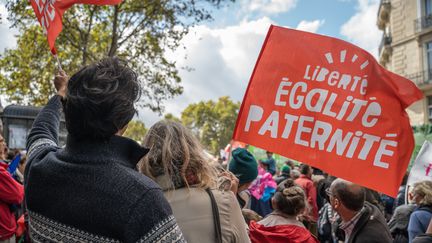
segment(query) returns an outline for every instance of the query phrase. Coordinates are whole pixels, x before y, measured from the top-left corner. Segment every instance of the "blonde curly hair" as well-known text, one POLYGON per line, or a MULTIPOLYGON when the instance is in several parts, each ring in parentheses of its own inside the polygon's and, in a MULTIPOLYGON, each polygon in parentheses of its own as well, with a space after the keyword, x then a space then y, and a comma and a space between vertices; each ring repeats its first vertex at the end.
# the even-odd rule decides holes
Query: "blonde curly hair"
POLYGON ((203 188, 211 188, 215 186, 217 175, 216 169, 210 163, 210 158, 206 154, 202 146, 192 132, 181 124, 177 122, 166 120, 162 120, 153 125, 149 130, 144 138, 142 146, 150 148, 149 152, 137 165, 139 171, 152 179, 156 179, 156 177, 164 175, 171 179, 171 185, 169 189, 176 189, 184 186, 189 187, 191 181, 190 177, 193 177, 194 185, 203 188))
POLYGON ((432 181, 422 181, 414 184, 413 193, 414 194, 416 194, 422 197, 422 198, 419 203, 420 207, 421 206, 427 205, 432 206, 432 181))

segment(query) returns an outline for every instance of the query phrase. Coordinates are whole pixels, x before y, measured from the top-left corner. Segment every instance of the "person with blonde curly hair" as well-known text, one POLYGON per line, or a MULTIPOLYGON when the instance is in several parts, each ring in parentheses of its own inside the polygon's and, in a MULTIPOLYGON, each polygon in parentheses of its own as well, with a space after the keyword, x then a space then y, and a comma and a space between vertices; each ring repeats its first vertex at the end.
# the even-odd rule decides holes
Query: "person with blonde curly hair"
POLYGON ((432 181, 422 181, 414 184, 413 190, 410 194, 410 198, 418 207, 411 213, 409 222, 408 226, 408 230, 409 242, 411 243, 415 237, 426 232, 430 221, 432 217, 432 181))
POLYGON ((217 186, 218 173, 215 167, 210 163, 210 159, 197 139, 189 130, 179 123, 166 120, 158 122, 151 127, 144 138, 142 145, 150 149, 149 153, 143 157, 138 165, 139 171, 151 178, 163 189, 166 198, 171 206, 175 217, 187 242, 249 242, 246 223, 244 221, 240 207, 233 191, 219 190, 217 186))
POLYGON ((276 243, 280 242, 303 243, 318 243, 318 241, 305 227, 302 222, 298 221, 298 216, 304 213, 307 204, 304 190, 299 186, 295 185, 293 180, 287 179, 279 185, 277 190, 272 200, 272 206, 275 210, 262 220, 258 222, 251 221, 250 226, 250 237, 252 242, 261 242, 276 243))

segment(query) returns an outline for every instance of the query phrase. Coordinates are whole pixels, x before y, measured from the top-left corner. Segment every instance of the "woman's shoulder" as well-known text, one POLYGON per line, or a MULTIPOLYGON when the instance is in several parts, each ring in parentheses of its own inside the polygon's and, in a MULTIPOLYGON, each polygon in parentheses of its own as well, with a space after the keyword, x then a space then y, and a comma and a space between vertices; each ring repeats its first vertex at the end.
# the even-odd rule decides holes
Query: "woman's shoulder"
POLYGON ((232 191, 229 191, 217 189, 211 189, 212 194, 213 194, 216 201, 218 205, 222 204, 227 206, 228 207, 232 206, 235 203, 239 204, 238 203, 234 194, 232 191))
POLYGON ((281 242, 289 240, 289 242, 314 243, 318 243, 317 239, 305 228, 297 225, 281 225, 267 226, 260 224, 260 222, 251 221, 250 226, 250 235, 253 242, 257 242, 259 240, 274 241, 281 242))
POLYGON ((415 209, 412 214, 412 215, 419 216, 428 215, 432 215, 432 208, 429 206, 420 206, 416 208, 415 209))
POLYGON ((414 223, 415 222, 429 221, 432 217, 432 211, 428 210, 423 207, 418 207, 411 213, 410 218, 410 224, 414 223))
POLYGON ((215 198, 216 204, 217 204, 220 216, 229 223, 229 222, 237 220, 237 217, 241 217, 241 220, 244 220, 241 211, 240 205, 236 197, 232 191, 227 191, 219 190, 215 189, 217 190, 211 190, 215 198))
MULTIPOLYGON (((165 191, 164 193, 168 201, 175 200, 197 200, 206 204, 210 206, 210 198, 209 193, 206 189, 198 187, 192 187, 186 188, 180 188, 175 190, 165 191)), ((226 207, 229 207, 233 201, 237 203, 234 194, 230 191, 225 191, 217 189, 210 189, 211 193, 212 193, 219 208, 223 205, 226 207)))
POLYGON ((265 218, 257 223, 268 227, 273 226, 296 226, 301 228, 305 228, 305 227, 302 222, 299 221, 295 219, 287 218, 278 215, 270 214, 265 217, 265 218))

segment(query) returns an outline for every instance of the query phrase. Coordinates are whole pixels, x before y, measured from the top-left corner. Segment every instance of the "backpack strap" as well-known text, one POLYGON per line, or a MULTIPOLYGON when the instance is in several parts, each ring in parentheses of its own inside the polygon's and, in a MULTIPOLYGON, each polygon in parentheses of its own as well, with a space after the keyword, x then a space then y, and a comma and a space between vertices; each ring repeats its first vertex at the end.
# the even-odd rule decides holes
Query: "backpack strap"
POLYGON ((213 194, 210 189, 211 188, 207 188, 206 191, 208 194, 210 198, 212 208, 214 225, 215 235, 216 237, 215 242, 218 243, 222 243, 222 235, 221 228, 220 217, 218 207, 215 199, 213 194))

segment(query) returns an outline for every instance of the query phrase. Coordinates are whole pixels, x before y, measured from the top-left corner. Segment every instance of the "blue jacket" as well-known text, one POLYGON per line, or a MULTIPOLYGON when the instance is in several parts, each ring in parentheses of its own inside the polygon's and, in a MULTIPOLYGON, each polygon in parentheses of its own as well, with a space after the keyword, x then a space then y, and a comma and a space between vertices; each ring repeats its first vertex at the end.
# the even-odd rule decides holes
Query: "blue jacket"
POLYGON ((426 232, 427 228, 432 217, 432 208, 430 207, 419 207, 411 214, 409 223, 408 227, 409 243, 411 243, 415 237, 426 232))
POLYGON ((270 174, 275 175, 276 171, 276 161, 272 157, 265 160, 261 162, 265 164, 269 166, 268 167, 267 172, 272 173, 270 174))

